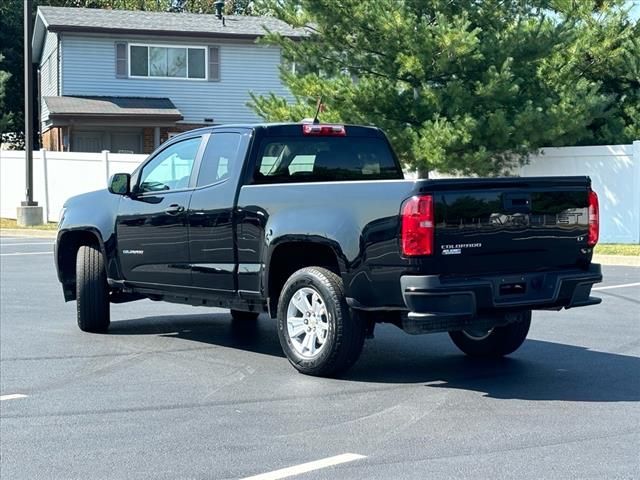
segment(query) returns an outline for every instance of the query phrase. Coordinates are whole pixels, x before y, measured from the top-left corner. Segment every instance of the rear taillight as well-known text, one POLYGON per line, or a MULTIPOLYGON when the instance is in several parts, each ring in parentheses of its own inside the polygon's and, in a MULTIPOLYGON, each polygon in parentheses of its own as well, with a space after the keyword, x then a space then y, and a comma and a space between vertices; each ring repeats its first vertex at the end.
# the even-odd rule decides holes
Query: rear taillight
POLYGON ((593 191, 589 189, 588 198, 588 212, 589 224, 587 244, 588 246, 592 247, 596 245, 598 241, 599 237, 599 205, 598 198, 597 194, 593 191))
POLYGON ((302 126, 304 135, 315 136, 346 136, 346 128, 342 125, 315 124, 303 124, 302 126))
POLYGON ((433 198, 430 194, 421 196, 413 196, 404 202, 401 209, 401 244, 403 256, 414 256, 429 255, 433 254, 434 244, 434 217, 433 198))

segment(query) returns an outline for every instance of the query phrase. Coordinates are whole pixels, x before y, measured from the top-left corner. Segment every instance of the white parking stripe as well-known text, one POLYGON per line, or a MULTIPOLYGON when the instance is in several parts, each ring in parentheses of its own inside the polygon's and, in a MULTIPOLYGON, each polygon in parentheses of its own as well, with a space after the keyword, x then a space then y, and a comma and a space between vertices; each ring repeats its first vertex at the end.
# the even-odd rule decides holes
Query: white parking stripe
POLYGON ((636 282, 634 283, 615 285, 592 288, 593 291, 598 290, 604 290, 622 288, 638 286, 640 286, 640 282, 636 282))
POLYGON ((12 243, 0 242, 0 247, 17 246, 38 245, 53 245, 53 243, 51 242, 40 242, 20 243, 12 243))
POLYGON ((33 252, 13 253, 1 253, 0 256, 13 256, 32 255, 45 255, 43 254, 52 255, 54 251, 47 251, 45 252, 33 252))
POLYGON ((28 395, 20 394, 11 394, 7 395, 4 395, 0 396, 0 401, 16 399, 22 398, 26 398, 27 396, 28 395))
POLYGON ((366 456, 350 453, 339 455, 294 466, 254 476, 244 478, 243 480, 277 480, 324 468, 365 458, 366 456))

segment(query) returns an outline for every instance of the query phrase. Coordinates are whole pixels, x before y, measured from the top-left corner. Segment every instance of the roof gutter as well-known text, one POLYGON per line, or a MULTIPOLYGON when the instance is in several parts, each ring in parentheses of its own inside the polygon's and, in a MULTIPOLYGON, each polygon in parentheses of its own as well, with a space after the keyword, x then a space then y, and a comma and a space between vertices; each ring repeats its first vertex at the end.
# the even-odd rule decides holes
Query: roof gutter
POLYGON ((159 119, 171 121, 180 121, 185 118, 180 114, 150 114, 128 113, 61 113, 49 112, 49 118, 54 119, 73 118, 77 117, 102 119, 109 118, 132 118, 144 120, 148 120, 159 119))
MULTIPOLYGON (((72 26, 63 26, 51 25, 47 28, 50 32, 93 33, 116 34, 141 35, 164 36, 195 37, 204 38, 202 37, 233 39, 257 39, 266 36, 267 32, 263 35, 247 34, 224 34, 209 32, 164 30, 146 29, 110 28, 102 27, 72 26)), ((292 36, 283 35, 282 36, 296 40, 304 37, 302 36, 292 36)))

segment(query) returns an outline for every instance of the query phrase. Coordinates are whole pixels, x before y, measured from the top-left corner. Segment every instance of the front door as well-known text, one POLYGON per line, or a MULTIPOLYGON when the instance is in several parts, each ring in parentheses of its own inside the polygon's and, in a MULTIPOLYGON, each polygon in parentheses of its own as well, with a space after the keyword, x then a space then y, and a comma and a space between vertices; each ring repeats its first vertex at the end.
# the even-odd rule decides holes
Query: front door
POLYGON ((123 275, 127 281, 138 283, 183 286, 189 286, 191 282, 189 263, 189 240, 187 214, 192 193, 194 164, 199 155, 203 137, 198 135, 170 144, 145 163, 137 176, 131 196, 121 199, 117 221, 117 234, 118 254, 123 275))

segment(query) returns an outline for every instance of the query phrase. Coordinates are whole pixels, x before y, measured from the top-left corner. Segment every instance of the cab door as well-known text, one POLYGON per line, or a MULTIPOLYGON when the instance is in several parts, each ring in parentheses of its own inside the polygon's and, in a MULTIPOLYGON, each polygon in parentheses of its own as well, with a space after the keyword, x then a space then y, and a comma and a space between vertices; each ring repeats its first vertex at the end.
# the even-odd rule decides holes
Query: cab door
POLYGON ((237 256, 234 224, 235 220, 234 204, 245 153, 250 140, 250 130, 220 130, 216 129, 212 133, 200 162, 199 171, 188 214, 188 220, 190 227, 190 254, 193 286, 214 291, 220 294, 229 294, 236 291, 237 256))
POLYGON ((159 285, 190 286, 191 280, 189 265, 189 232, 187 214, 194 184, 194 166, 201 153, 201 148, 204 144, 202 135, 195 135, 172 142, 147 161, 139 172, 131 195, 121 200, 116 225, 118 255, 124 279, 130 282, 159 285))

